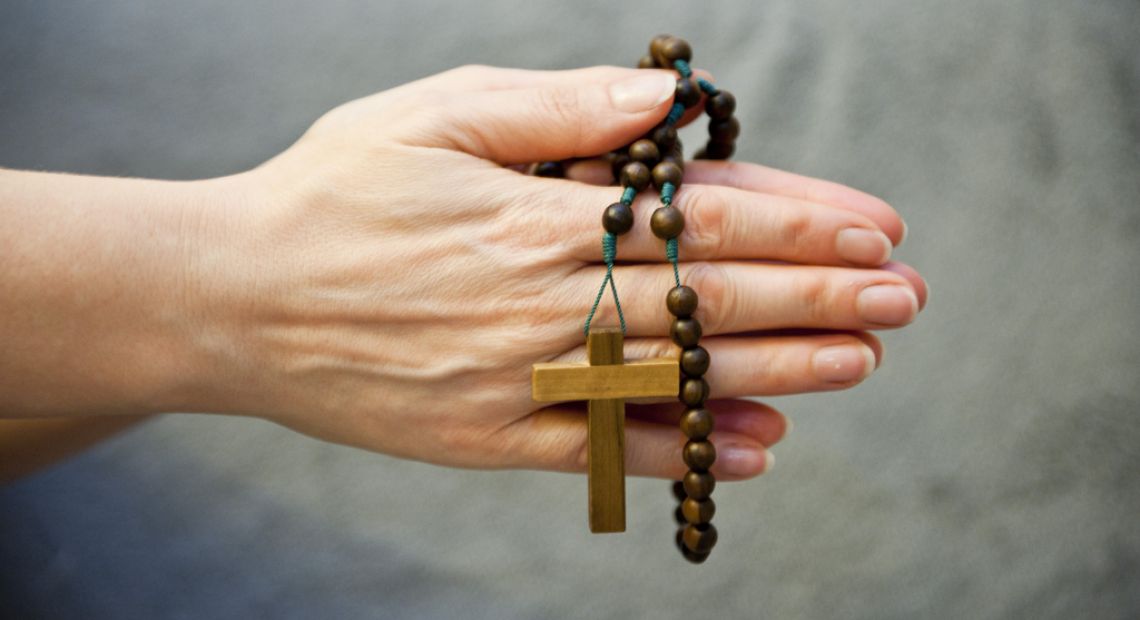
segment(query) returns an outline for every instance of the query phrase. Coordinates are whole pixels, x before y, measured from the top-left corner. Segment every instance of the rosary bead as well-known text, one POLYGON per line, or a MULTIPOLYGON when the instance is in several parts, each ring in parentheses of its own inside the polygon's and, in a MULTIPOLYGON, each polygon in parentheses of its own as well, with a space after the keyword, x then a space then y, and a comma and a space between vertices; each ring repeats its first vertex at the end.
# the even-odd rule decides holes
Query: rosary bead
POLYGON ((716 94, 712 95, 707 98, 705 108, 708 115, 713 119, 724 119, 732 116, 735 109, 735 98, 730 92, 723 90, 719 90, 716 94))
POLYGON ((694 377, 699 377, 704 375, 707 371, 711 361, 710 356, 707 350, 700 346, 696 346, 683 350, 680 357, 680 365, 682 370, 687 376, 694 377))
POLYGON ((731 142, 729 143, 723 143, 711 142, 706 145, 707 158, 713 160, 722 160, 727 159, 735 152, 735 144, 731 142))
POLYGON ((693 158, 695 160, 702 160, 709 159, 705 148, 700 148, 694 153, 693 158))
POLYGON ((716 459, 716 451, 714 445, 710 442, 706 440, 690 441, 686 443, 683 449, 683 459, 685 463, 691 469, 698 472, 705 472, 712 466, 716 459))
POLYGON ((540 177, 562 178, 565 177, 565 169, 563 164, 558 161, 549 161, 545 162, 541 162, 536 166, 534 174, 540 177))
POLYGON ((650 222, 653 233, 658 237, 664 240, 675 238, 681 233, 684 227, 684 218, 680 210, 671 205, 657 208, 652 214, 650 222))
POLYGON ((699 87, 692 78, 681 78, 677 80, 675 91, 675 97, 674 101, 683 105, 686 109, 691 108, 699 102, 701 97, 701 92, 699 87))
POLYGON ((667 155, 671 153, 678 141, 677 131, 674 127, 667 125, 658 125, 650 134, 650 138, 657 146, 660 153, 667 155))
POLYGON ((696 553, 708 553, 716 544, 718 537, 716 528, 711 524, 705 524, 701 525, 690 525, 685 528, 683 532, 682 539, 686 548, 696 553))
POLYGON ((683 348, 689 348, 697 346, 702 334, 701 324, 693 318, 677 318, 672 323, 670 330, 670 336, 677 345, 683 348))
POLYGON ((621 235, 626 233, 632 228, 634 217, 631 207, 622 202, 615 202, 607 207, 603 215, 602 221, 603 227, 606 231, 615 235, 621 235))
POLYGON ((684 513, 680 504, 679 503, 674 512, 674 516, 675 522, 679 525, 683 526, 689 523, 684 513))
POLYGON ((677 164, 670 161, 662 161, 654 166, 652 172, 653 181, 656 187, 660 190, 667 182, 672 184, 675 188, 679 188, 681 184, 683 176, 683 171, 677 164))
POLYGON ((727 118, 710 120, 708 126, 709 142, 714 143, 729 143, 734 142, 739 135, 740 129, 739 121, 734 117, 731 116, 727 118))
POLYGON ((614 179, 620 179, 624 167, 631 161, 627 153, 621 152, 614 152, 607 156, 609 160, 614 179))
POLYGON ((693 499, 686 499, 681 506, 682 515, 689 524, 698 525, 709 524, 715 513, 715 503, 710 499, 700 501, 693 499))
POLYGON ((656 68, 656 62, 652 55, 644 55, 639 59, 637 67, 640 69, 656 68))
POLYGON ((688 498, 700 501, 709 498, 715 487, 715 479, 712 474, 692 471, 690 471, 685 474, 683 482, 683 486, 688 498))
POLYGON ((701 564, 707 560, 711 554, 709 553, 695 553, 691 551, 682 544, 681 547, 681 551, 684 558, 688 561, 695 564, 701 564))
POLYGON ((635 161, 643 163, 648 167, 651 167, 659 161, 661 153, 654 141, 649 139, 641 139, 634 142, 629 149, 629 156, 635 161))
POLYGON ((672 491, 674 496, 678 502, 682 501, 688 496, 682 481, 678 480, 673 482, 671 486, 672 491))
POLYGON ((649 54, 656 62, 659 67, 669 68, 665 59, 663 52, 663 47, 665 42, 673 36, 666 34, 661 34, 654 37, 649 44, 649 54))
POLYGON ((709 387, 706 381, 702 378, 686 378, 681 385, 679 396, 681 402, 690 407, 702 407, 709 396, 709 387))
POLYGON ((623 186, 632 187, 637 191, 644 190, 648 185, 650 181, 650 169, 644 164, 637 161, 633 161, 626 164, 622 169, 621 178, 621 182, 623 186))
POLYGON ((677 60, 690 61, 692 56, 691 48, 688 42, 678 37, 669 37, 660 45, 661 54, 668 62, 668 67, 672 68, 672 63, 677 60))
POLYGON ((669 312, 679 318, 689 317, 694 313, 698 306, 698 296, 694 289, 685 285, 681 285, 670 289, 666 297, 666 305, 669 312))
POLYGON ((698 440, 706 438, 712 432, 714 424, 713 417, 710 411, 703 407, 687 409, 682 415, 679 422, 680 429, 689 439, 698 440))

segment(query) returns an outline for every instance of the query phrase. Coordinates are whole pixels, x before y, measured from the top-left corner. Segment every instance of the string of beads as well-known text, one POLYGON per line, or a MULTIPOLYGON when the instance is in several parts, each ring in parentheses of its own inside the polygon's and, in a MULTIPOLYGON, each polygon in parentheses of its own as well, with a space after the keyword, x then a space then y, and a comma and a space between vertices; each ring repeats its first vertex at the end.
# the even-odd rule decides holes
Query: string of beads
MULTIPOLYGON (((716 459, 716 450, 709 437, 714 425, 714 414, 705 406, 711 389, 704 377, 710 365, 710 354, 698 343, 702 334, 700 323, 693 316, 698 306, 698 292, 682 284, 678 265, 678 239, 685 226, 683 213, 672 202, 682 183, 684 168, 683 148, 675 127, 687 111, 704 100, 704 110, 709 116, 707 144, 694 155, 695 159, 726 159, 733 154, 740 127, 734 115, 735 97, 705 79, 694 77, 689 65, 692 54, 689 43, 670 34, 653 37, 648 52, 638 63, 639 68, 673 69, 678 72, 674 101, 665 120, 632 144, 606 154, 614 176, 624 189, 620 200, 606 207, 603 213, 603 258, 607 267, 606 275, 584 324, 586 334, 608 285, 611 290, 624 334, 626 326, 612 275, 618 237, 630 231, 634 223, 633 202, 637 194, 652 185, 659 191, 661 205, 650 215, 650 227, 655 236, 665 241, 665 256, 672 265, 675 285, 666 295, 666 308, 673 316, 669 335, 681 349, 679 364, 682 372, 678 397, 685 407, 678 426, 687 438, 681 456, 689 471, 672 487, 679 504, 674 514, 679 525, 675 541, 684 558, 697 564, 706 561, 718 539, 717 529, 711 523, 716 508, 711 496, 716 480, 709 470, 716 459)), ((533 171, 538 176, 564 177, 565 162, 540 162, 533 171)))

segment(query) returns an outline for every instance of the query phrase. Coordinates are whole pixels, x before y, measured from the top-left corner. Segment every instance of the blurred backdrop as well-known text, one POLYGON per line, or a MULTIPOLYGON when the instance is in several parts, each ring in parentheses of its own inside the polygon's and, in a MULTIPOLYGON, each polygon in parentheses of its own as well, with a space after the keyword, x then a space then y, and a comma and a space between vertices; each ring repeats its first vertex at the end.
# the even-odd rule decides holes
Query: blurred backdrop
POLYGON ((739 96, 740 158, 836 180, 884 197, 905 216, 911 235, 896 257, 917 266, 931 283, 931 303, 912 328, 885 336, 885 366, 865 384, 849 392, 776 399, 797 428, 776 450, 776 468, 758 480, 718 487, 720 546, 704 567, 685 564, 673 548, 672 499, 664 480, 629 480, 630 532, 619 536, 591 536, 586 528, 584 477, 547 473, 454 471, 328 445, 262 422, 218 416, 169 415, 34 477, 0 489, 0 616, 25 618, 244 617, 303 618, 629 618, 714 617, 815 618, 1122 618, 1140 615, 1140 4, 1132 0, 933 0, 709 2, 324 2, 103 0, 99 2, 7 1, 0 4, 0 166, 191 180, 251 168, 290 144, 320 114, 339 103, 468 62, 542 69, 634 63, 653 34, 670 31, 694 44, 694 62, 739 96))

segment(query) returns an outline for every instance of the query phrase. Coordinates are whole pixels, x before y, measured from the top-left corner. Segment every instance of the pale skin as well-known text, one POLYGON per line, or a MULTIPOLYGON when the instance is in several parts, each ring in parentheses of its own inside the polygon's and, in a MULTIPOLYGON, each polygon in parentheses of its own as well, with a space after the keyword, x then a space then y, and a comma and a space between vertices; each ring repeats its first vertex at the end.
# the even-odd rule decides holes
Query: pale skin
MULTIPOLYGON (((596 184, 598 167, 587 161, 573 168, 570 180, 522 175, 515 167, 528 162, 592 156, 628 143, 665 118, 674 77, 670 72, 604 67, 546 73, 468 65, 334 108, 289 149, 253 170, 215 179, 175 182, 0 170, 0 418, 0 476, 8 478, 33 470, 152 414, 166 412, 226 413, 264 418, 321 439, 448 466, 584 471, 586 430, 583 404, 539 405, 530 399, 530 368, 534 362, 584 360, 582 322, 605 271, 600 262, 601 212, 621 190, 596 184)), ((926 301, 926 285, 914 269, 888 259, 906 226, 884 201, 847 187, 747 163, 690 162, 675 202, 687 219, 680 242, 681 280, 698 291, 716 417, 717 477, 726 481, 755 477, 771 465, 769 450, 790 428, 784 414, 746 397, 849 388, 866 378, 882 359, 882 344, 869 332, 910 324, 926 301)), ((628 323, 626 359, 679 355, 669 338, 664 299, 673 279, 662 245, 647 226, 657 195, 645 191, 634 204, 635 228, 619 240, 616 277, 628 323)), ((676 478, 683 474, 677 402, 628 406, 626 468, 630 475, 676 478)), ((604 303, 596 324, 616 324, 612 306, 604 303)))

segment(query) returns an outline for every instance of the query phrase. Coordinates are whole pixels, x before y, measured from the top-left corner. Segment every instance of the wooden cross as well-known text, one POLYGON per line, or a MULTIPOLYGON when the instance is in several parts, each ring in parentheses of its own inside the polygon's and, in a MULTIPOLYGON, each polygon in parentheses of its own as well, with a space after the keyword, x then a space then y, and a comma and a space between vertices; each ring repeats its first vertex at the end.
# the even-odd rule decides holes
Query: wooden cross
POLYGON ((588 400, 588 474, 590 530, 595 533, 625 531, 624 430, 624 407, 626 398, 677 396, 680 375, 677 359, 646 359, 624 364, 622 331, 616 328, 600 328, 590 330, 587 340, 588 363, 539 363, 533 365, 532 382, 533 400, 541 402, 588 400))

